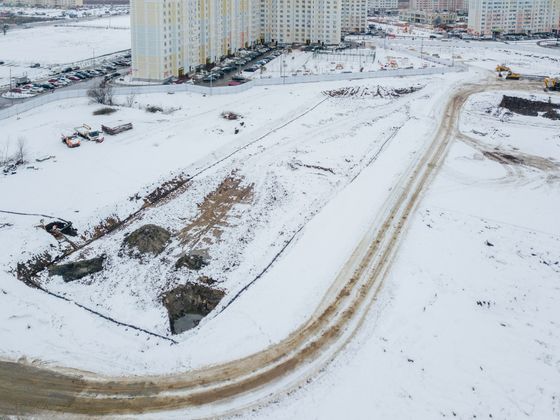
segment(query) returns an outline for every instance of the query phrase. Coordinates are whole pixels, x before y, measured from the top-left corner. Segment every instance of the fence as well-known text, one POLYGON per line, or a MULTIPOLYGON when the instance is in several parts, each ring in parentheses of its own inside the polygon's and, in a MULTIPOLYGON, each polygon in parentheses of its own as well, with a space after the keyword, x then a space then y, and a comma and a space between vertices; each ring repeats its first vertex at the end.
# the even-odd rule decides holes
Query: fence
MULTIPOLYGON (((208 87, 204 86, 184 84, 176 85, 119 86, 114 88, 115 95, 143 94, 156 93, 172 93, 187 92, 210 95, 234 94, 246 91, 258 86, 285 85, 331 81, 354 80, 397 77, 440 74, 465 71, 466 66, 457 66, 455 67, 446 67, 415 69, 405 69, 385 71, 354 73, 348 73, 317 75, 306 75, 280 78, 256 79, 241 85, 233 86, 208 87)), ((0 111, 0 119, 12 117, 46 104, 62 100, 86 97, 88 89, 83 88, 58 90, 48 94, 44 94, 13 105, 0 111)))

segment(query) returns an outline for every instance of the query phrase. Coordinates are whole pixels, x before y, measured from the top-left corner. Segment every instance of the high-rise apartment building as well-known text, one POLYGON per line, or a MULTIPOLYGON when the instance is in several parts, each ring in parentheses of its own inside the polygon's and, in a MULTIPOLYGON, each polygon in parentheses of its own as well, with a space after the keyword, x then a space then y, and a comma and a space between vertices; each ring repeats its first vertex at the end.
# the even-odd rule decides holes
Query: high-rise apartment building
POLYGON ((471 33, 478 36, 491 35, 496 32, 505 33, 535 33, 550 32, 558 30, 560 15, 560 1, 556 0, 470 0, 468 28, 471 33))
POLYGON ((412 9, 432 12, 433 11, 448 11, 452 12, 463 11, 467 9, 468 5, 467 0, 410 0, 410 8, 412 9))
POLYGON ((399 0, 370 0, 369 3, 369 9, 374 10, 391 10, 398 9, 399 7, 399 0))
POLYGON ((212 63, 242 48, 246 48, 260 42, 338 44, 343 33, 361 31, 367 29, 367 0, 131 0, 132 56, 132 78, 143 80, 163 80, 173 76, 180 76, 191 71, 198 65, 212 63))

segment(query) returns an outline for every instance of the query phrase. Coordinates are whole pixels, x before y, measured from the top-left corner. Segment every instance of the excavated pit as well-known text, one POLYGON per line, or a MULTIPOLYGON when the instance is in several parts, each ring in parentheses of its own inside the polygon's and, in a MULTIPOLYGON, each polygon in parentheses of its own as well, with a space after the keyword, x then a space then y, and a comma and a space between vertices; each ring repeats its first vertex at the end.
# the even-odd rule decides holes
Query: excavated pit
POLYGON ((219 304, 225 293, 221 290, 212 288, 205 285, 188 283, 190 284, 181 285, 163 295, 163 304, 167 310, 172 334, 179 334, 183 332, 196 327, 202 319, 212 311, 219 304))

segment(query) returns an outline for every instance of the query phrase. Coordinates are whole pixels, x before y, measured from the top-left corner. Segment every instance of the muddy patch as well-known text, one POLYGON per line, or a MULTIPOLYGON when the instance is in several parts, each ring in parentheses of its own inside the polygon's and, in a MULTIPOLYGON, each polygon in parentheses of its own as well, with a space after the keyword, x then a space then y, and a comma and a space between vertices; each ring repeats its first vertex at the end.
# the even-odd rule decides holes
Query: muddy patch
POLYGON ((502 108, 504 108, 514 113, 527 116, 542 116, 554 120, 560 120, 560 113, 557 111, 560 110, 560 105, 549 102, 540 101, 504 95, 499 105, 502 108))
POLYGON ((508 165, 520 165, 544 171, 558 171, 560 166, 556 161, 542 157, 518 152, 514 153, 501 151, 496 149, 497 150, 482 150, 483 155, 487 158, 495 161, 501 164, 508 165))
POLYGON ((178 334, 193 328, 219 304, 224 295, 222 290, 212 288, 206 285, 198 284, 187 284, 179 286, 163 295, 162 303, 167 310, 172 334, 178 334))
POLYGON ((517 157, 510 154, 497 151, 483 151, 483 155, 487 158, 498 162, 503 164, 516 165, 520 165, 524 163, 523 159, 517 157))
POLYGON ((253 201, 253 184, 243 185, 243 178, 232 174, 224 179, 216 189, 208 194, 199 206, 199 214, 195 219, 179 232, 178 237, 181 243, 191 249, 198 247, 204 248, 219 239, 225 227, 228 226, 228 217, 233 207, 237 204, 247 204, 253 201))

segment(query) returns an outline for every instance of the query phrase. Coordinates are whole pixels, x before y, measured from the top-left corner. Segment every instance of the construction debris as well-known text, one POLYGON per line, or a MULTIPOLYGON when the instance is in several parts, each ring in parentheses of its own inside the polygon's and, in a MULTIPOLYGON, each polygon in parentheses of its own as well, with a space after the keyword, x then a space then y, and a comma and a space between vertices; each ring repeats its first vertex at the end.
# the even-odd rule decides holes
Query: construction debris
POLYGON ((413 93, 423 88, 423 86, 413 86, 406 88, 400 88, 392 89, 377 85, 373 87, 361 86, 345 87, 337 89, 325 91, 322 93, 330 97, 345 98, 372 98, 376 97, 383 98, 396 98, 404 95, 413 93))
POLYGON ((116 135, 125 131, 132 130, 133 128, 133 124, 131 123, 124 123, 126 124, 118 125, 113 127, 102 125, 101 127, 103 132, 104 132, 110 135, 116 135))
POLYGON ((229 111, 225 111, 224 113, 223 111, 221 115, 224 119, 229 120, 237 120, 242 118, 242 116, 241 115, 234 112, 229 111))

